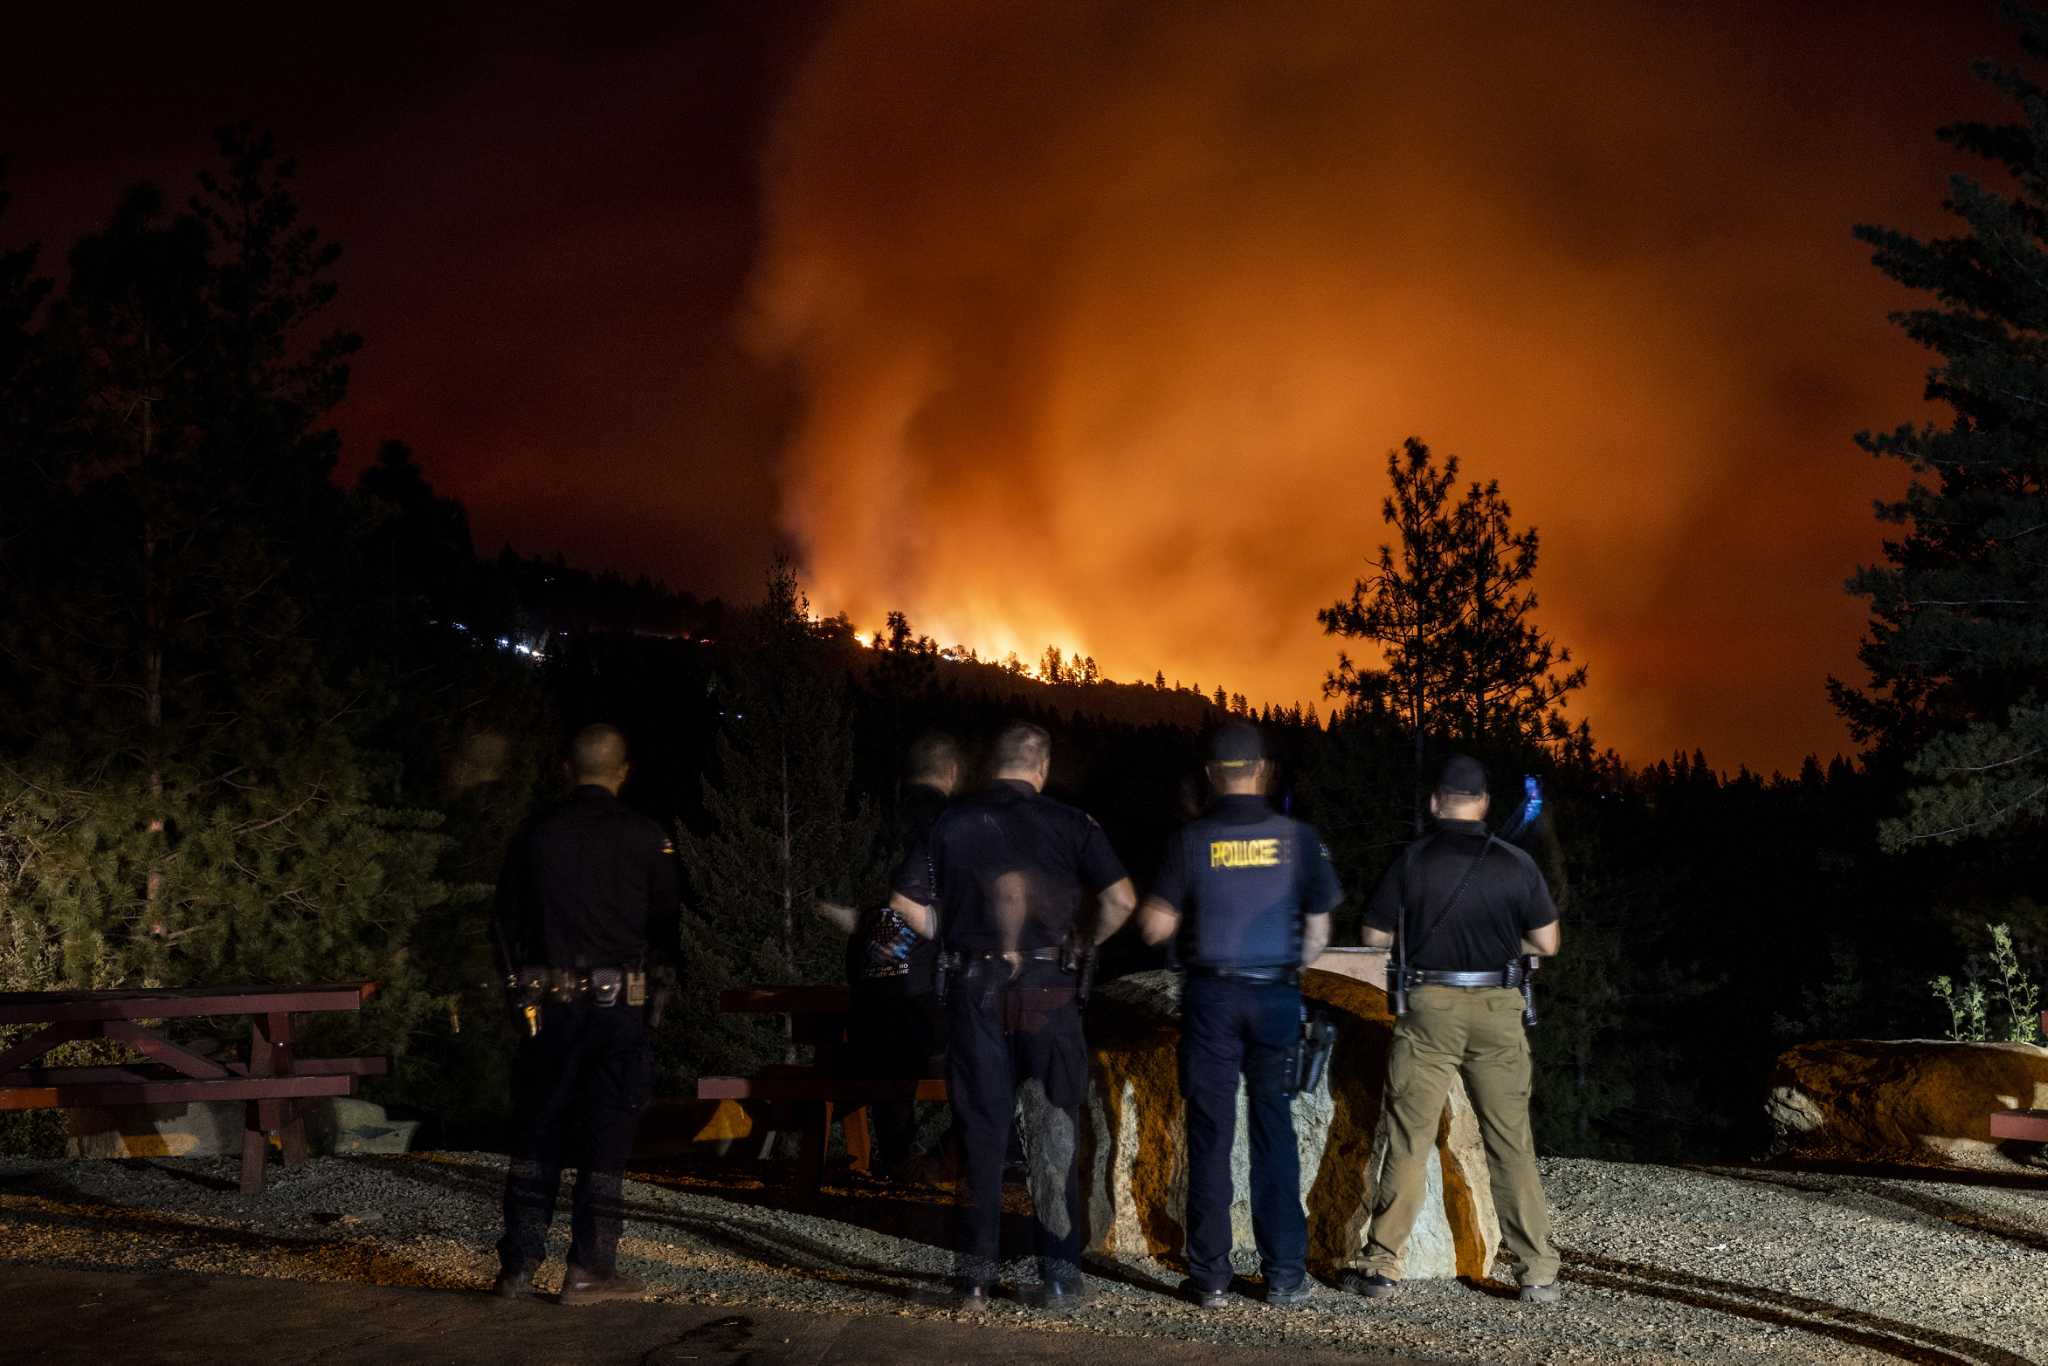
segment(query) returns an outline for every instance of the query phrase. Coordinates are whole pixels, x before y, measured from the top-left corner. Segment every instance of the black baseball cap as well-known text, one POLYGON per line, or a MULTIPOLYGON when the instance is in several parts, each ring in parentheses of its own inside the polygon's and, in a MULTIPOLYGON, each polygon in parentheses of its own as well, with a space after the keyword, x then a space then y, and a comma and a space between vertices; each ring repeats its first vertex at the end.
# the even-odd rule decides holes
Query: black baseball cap
POLYGON ((1487 776, 1483 765, 1475 758, 1461 754, 1450 757, 1441 768, 1436 790, 1443 793, 1467 796, 1487 796, 1487 776))
POLYGON ((1220 727, 1210 738, 1208 763, 1215 765, 1237 767, 1263 761, 1266 757, 1262 736, 1256 727, 1242 722, 1233 722, 1220 727))

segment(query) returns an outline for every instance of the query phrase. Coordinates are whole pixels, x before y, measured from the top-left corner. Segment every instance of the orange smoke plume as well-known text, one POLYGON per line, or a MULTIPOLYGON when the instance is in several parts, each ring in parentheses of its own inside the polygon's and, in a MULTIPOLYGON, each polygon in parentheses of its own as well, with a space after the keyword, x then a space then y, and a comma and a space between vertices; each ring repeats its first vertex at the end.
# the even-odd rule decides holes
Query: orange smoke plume
MULTIPOLYGON (((1335 651, 1312 614, 1344 593, 1380 540, 1384 453, 1411 432, 1462 458, 1467 477, 1498 477, 1519 521, 1543 530, 1539 621, 1593 668, 1573 711, 1633 759, 1703 743, 1717 764, 1787 765, 1843 742, 1821 691, 1826 671, 1850 671, 1861 611, 1840 583, 1876 545, 1867 507, 1888 476, 1850 448, 1850 431, 1909 417, 1917 360, 1882 324, 1887 298, 1847 234, 1853 221, 1932 206, 1932 125, 1954 110, 1893 110, 1909 131, 1848 157, 1834 137, 1872 112, 1802 87, 1801 52, 1739 20, 1621 5, 1568 22, 1548 7, 955 3, 849 4, 827 16, 785 89, 765 155, 766 240, 747 327, 757 353, 795 366, 806 408, 784 459, 785 523, 803 547, 816 603, 870 626, 895 607, 939 640, 1035 660, 1045 643, 1084 647, 1113 678, 1179 677, 1278 701, 1313 698, 1335 651)), ((1897 60, 1879 45, 1844 62, 1897 60)))

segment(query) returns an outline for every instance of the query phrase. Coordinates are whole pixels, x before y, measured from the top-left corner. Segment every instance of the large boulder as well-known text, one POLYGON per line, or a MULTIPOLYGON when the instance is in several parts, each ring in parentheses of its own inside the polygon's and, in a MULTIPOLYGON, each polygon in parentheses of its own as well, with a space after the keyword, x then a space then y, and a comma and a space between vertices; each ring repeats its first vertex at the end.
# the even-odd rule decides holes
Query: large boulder
MULTIPOLYGON (((1098 988, 1087 1015, 1092 1084, 1083 1127, 1081 1169, 1092 1252, 1120 1258, 1178 1257, 1183 1250, 1186 1183, 1185 1120, 1178 1084, 1179 976, 1154 971, 1120 979, 1098 988)), ((1375 1144, 1393 1020, 1380 987, 1339 973, 1312 969, 1304 973, 1303 992, 1336 1022, 1339 1035, 1322 1084, 1293 1102, 1313 1273, 1329 1279, 1356 1256, 1366 1231, 1384 1148, 1375 1144)), ((1485 1277, 1500 1241, 1480 1133, 1463 1085, 1453 1086, 1428 1174, 1429 1196, 1410 1243, 1405 1272, 1409 1278, 1485 1277)), ((1245 1100, 1240 1086, 1238 1122, 1232 1156, 1236 1200, 1231 1211, 1237 1247, 1251 1248, 1245 1100)))
POLYGON ((2021 1043, 1844 1040, 1802 1044, 1779 1056, 1765 1105, 1779 1153, 1806 1159, 1935 1166, 1999 1163, 1998 1142, 1989 1133, 1989 1116, 2000 1109, 2048 1109, 2048 1049, 2021 1043))
MULTIPOLYGON (((66 1110, 67 1156, 91 1158, 148 1158, 240 1155, 246 1106, 241 1102, 191 1102, 180 1104, 66 1110)), ((316 1155, 360 1153, 402 1153, 408 1151, 419 1121, 390 1119, 381 1105, 351 1097, 324 1097, 301 1101, 310 1152, 316 1155)))
POLYGON ((309 1102, 304 1112, 309 1149, 315 1154, 401 1154, 409 1152, 420 1121, 390 1118, 382 1105, 352 1097, 332 1097, 309 1102))
POLYGON ((184 1104, 71 1109, 66 1111, 67 1156, 87 1158, 147 1158, 215 1156, 241 1153, 245 1106, 239 1102, 189 1102, 184 1104))

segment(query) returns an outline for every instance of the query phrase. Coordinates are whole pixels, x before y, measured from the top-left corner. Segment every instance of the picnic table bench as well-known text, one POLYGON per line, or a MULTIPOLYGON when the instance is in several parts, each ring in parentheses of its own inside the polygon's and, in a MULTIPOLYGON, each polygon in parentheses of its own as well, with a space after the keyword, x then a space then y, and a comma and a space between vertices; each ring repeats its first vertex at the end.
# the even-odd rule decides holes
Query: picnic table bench
POLYGON ((840 1059, 852 995, 846 986, 749 986, 720 993, 719 1008, 723 1013, 778 1013, 790 1016, 792 1042, 813 1048, 812 1064, 771 1066, 751 1076, 705 1076, 696 1083, 699 1100, 752 1100, 793 1106, 797 1113, 800 1145, 796 1179, 798 1195, 814 1200, 822 1183, 830 1132, 835 1122, 840 1124, 853 1169, 866 1175, 872 1167, 872 1137, 868 1110, 877 1103, 908 1100, 943 1102, 949 1098, 944 1078, 868 1078, 841 1076, 840 1059))
POLYGON ((385 1075, 390 1061, 383 1057, 305 1058, 297 1056, 295 1014, 358 1011, 374 989, 374 982, 317 985, 0 993, 0 1026, 43 1026, 40 1030, 0 1051, 0 1111, 227 1101, 245 1103, 240 1186, 245 1194, 262 1189, 268 1133, 277 1132, 285 1163, 298 1166, 307 1156, 302 1102, 313 1098, 353 1095, 360 1077, 385 1075), (142 1023, 210 1016, 249 1016, 250 1039, 248 1061, 216 1061, 181 1046, 142 1023), (93 1039, 113 1040, 143 1055, 141 1060, 110 1066, 36 1066, 37 1060, 62 1044, 93 1039))
MULTIPOLYGON (((1990 1132, 1993 1138, 2048 1144, 2048 1110, 2000 1110, 1989 1117, 1990 1132)), ((2044 1032, 2048 1032, 2048 1012, 2042 1012, 2041 1023, 2044 1032)))

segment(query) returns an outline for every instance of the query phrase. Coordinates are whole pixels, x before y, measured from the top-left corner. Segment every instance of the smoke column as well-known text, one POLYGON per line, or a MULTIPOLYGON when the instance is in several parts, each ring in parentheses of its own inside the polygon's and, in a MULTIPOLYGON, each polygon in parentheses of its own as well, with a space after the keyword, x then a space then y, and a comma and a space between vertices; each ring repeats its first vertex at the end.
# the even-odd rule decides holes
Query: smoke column
MULTIPOLYGON (((1889 476, 1850 447, 1850 432, 1910 417, 1920 361, 1884 327, 1885 298, 1847 229, 1861 219, 1925 226, 1940 185, 1931 126, 1959 111, 1816 88, 1811 62, 1840 35, 1773 29, 1772 8, 1678 21, 1652 7, 1065 4, 893 0, 832 10, 785 85, 763 156, 766 238, 745 325, 756 354, 794 367, 805 407, 782 464, 783 520, 802 548, 816 602, 871 627, 895 607, 936 638, 1033 660, 1046 643, 1085 648, 1113 678, 1166 676, 1279 701, 1313 698, 1334 651, 1312 614, 1344 593, 1380 541, 1385 452, 1412 431, 1504 488, 1519 521, 1542 529, 1538 620, 1592 667, 1593 684, 1572 708, 1633 759, 1703 742, 1716 763, 1782 765, 1843 742, 1820 690, 1826 671, 1850 672, 1861 613, 1840 582, 1876 545, 1867 507, 1889 476), (1881 115, 1904 127, 1845 158, 1842 137, 1881 115)), ((1900 58, 1880 24, 1828 59, 1878 69, 1900 58)))

